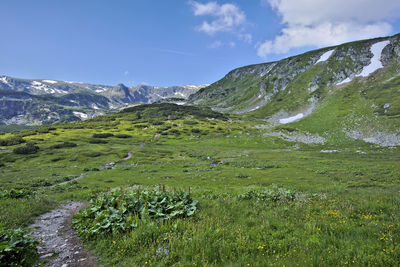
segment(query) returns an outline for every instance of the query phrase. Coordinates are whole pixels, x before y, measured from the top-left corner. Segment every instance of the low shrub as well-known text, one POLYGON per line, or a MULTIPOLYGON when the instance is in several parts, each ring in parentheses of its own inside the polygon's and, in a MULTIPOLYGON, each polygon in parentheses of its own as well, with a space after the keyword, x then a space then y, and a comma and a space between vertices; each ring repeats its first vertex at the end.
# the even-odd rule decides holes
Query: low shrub
POLYGON ((76 147, 77 145, 76 143, 70 142, 64 142, 60 144, 58 144, 51 146, 51 148, 58 149, 65 148, 69 148, 76 147))
POLYGON ((124 138, 122 139, 126 138, 130 138, 133 136, 126 134, 116 134, 115 137, 120 138, 124 138))
POLYGON ((5 139, 0 139, 0 146, 9 146, 16 145, 27 142, 21 137, 15 136, 17 137, 12 137, 5 139))
POLYGON ((153 221, 160 222, 179 218, 183 218, 193 216, 197 209, 198 201, 192 199, 190 195, 181 191, 176 192, 150 191, 145 190, 133 192, 119 191, 102 194, 91 200, 90 205, 74 216, 73 224, 80 236, 87 239, 95 237, 102 234, 125 232, 136 228, 139 222, 153 221))
POLYGON ((89 143, 94 144, 107 144, 108 142, 108 141, 100 139, 91 139, 90 138, 89 143))
POLYGON ((172 126, 168 125, 167 126, 159 128, 159 131, 166 131, 172 128, 172 126))
POLYGON ((52 131, 57 129, 53 127, 41 127, 37 129, 36 128, 36 132, 41 133, 50 133, 48 132, 52 131))
POLYGON ((32 187, 46 187, 51 186, 54 184, 52 183, 51 182, 44 179, 41 179, 35 182, 30 185, 32 187))
POLYGON ((96 133, 98 134, 93 134, 93 136, 91 137, 96 138, 108 138, 114 136, 112 133, 96 133))
POLYGON ((192 131, 190 132, 195 133, 199 133, 202 131, 200 129, 194 128, 190 130, 192 131))
POLYGON ((184 119, 183 124, 188 125, 193 125, 200 124, 196 121, 192 120, 185 120, 184 119))
POLYGON ((54 158, 53 158, 49 161, 53 162, 57 162, 65 159, 65 157, 56 157, 54 158))
POLYGON ((16 154, 33 154, 38 152, 40 148, 33 143, 28 143, 24 146, 15 148, 13 151, 16 154))
POLYGON ((97 157, 102 155, 102 154, 101 152, 93 151, 92 152, 88 152, 82 154, 85 156, 88 157, 97 157))
POLYGON ((37 253, 36 246, 38 242, 32 239, 28 233, 20 228, 11 230, 0 227, 0 266, 33 266, 38 257, 37 253))
POLYGON ((175 129, 171 129, 169 132, 170 134, 179 135, 181 134, 179 130, 175 129))
POLYGON ((143 129, 144 128, 148 128, 148 125, 146 124, 137 124, 133 126, 136 128, 143 129))
POLYGON ((162 121, 151 121, 150 123, 153 125, 162 125, 165 123, 162 121))

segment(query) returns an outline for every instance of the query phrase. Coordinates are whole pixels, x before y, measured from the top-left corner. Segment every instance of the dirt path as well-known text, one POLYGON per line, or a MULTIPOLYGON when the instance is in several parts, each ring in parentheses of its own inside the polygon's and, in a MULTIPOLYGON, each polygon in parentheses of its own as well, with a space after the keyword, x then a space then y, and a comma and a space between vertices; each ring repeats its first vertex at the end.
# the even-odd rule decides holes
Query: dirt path
POLYGON ((85 175, 85 173, 82 173, 81 175, 73 179, 63 182, 50 186, 53 187, 66 184, 68 183, 82 179, 85 175))
POLYGON ((125 161, 128 160, 132 157, 132 151, 129 151, 127 156, 121 160, 125 161))
POLYGON ((40 256, 40 263, 48 267, 91 267, 96 266, 96 257, 85 250, 81 244, 79 239, 72 227, 72 216, 82 208, 85 206, 85 203, 79 202, 67 202, 58 208, 53 210, 38 217, 33 224, 29 227, 33 232, 32 237, 39 241, 38 251, 40 256))
MULTIPOLYGON (((49 187, 54 187, 70 183, 70 182, 77 181, 83 178, 88 174, 86 173, 81 173, 81 175, 75 178, 68 181, 63 182, 56 184, 55 184, 49 187)), ((131 151, 129 151, 127 156, 125 158, 121 159, 121 161, 125 161, 130 159, 131 157, 132 159, 132 154, 133 150, 131 151)), ((132 165, 115 165, 115 167, 119 167, 130 166, 136 167, 138 165, 134 164, 130 164, 132 165)), ((145 143, 141 143, 143 144, 138 145, 139 150, 145 146, 145 143)), ((103 168, 98 169, 101 171, 102 171, 105 169, 103 168)), ((107 164, 106 162, 105 166, 107 164)))

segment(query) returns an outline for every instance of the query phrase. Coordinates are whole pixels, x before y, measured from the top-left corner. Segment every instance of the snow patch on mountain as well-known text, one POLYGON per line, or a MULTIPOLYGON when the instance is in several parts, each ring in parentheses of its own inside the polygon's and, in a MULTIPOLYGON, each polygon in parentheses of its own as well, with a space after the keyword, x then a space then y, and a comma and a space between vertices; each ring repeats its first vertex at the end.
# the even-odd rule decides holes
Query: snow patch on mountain
POLYGON ((254 111, 260 108, 260 106, 256 106, 255 108, 250 109, 250 111, 248 112, 254 111))
POLYGON ((57 81, 51 80, 42 80, 42 82, 53 84, 59 83, 57 81))
POLYGON ((206 84, 202 85, 185 85, 181 87, 183 87, 191 89, 199 89, 209 86, 209 84, 206 84))
POLYGON ((155 95, 162 99, 168 98, 166 97, 162 96, 159 94, 155 93, 155 95))
POLYGON ((188 97, 184 94, 180 92, 175 92, 174 94, 175 96, 179 96, 183 98, 187 98, 188 97))
POLYGON ((65 83, 74 84, 85 84, 83 82, 69 81, 65 81, 65 83))
POLYGON ((4 77, 0 77, 0 82, 1 82, 5 84, 9 84, 8 79, 7 81, 7 77, 3 76, 4 77))
POLYGON ((341 85, 345 83, 351 82, 353 80, 349 78, 349 77, 344 80, 336 84, 337 85, 341 85))
POLYGON ((391 42, 388 40, 376 43, 371 46, 370 50, 373 54, 373 56, 369 65, 364 67, 362 71, 358 76, 366 77, 378 69, 382 68, 383 66, 381 60, 382 50, 391 42))
POLYGON ((87 119, 88 117, 88 115, 82 112, 73 111, 73 114, 78 117, 82 119, 87 119))
MULTIPOLYGON (((361 72, 354 77, 366 77, 368 76, 377 70, 384 67, 383 66, 381 60, 383 50, 390 42, 389 40, 385 40, 374 44, 370 47, 370 51, 372 52, 373 56, 370 61, 370 64, 366 66, 365 65, 361 72)), ((336 84, 337 85, 341 85, 345 83, 351 82, 353 80, 349 77, 346 78, 346 79, 336 84)))
POLYGON ((303 113, 300 113, 294 116, 282 119, 281 119, 278 121, 282 124, 285 124, 290 123, 301 119, 305 116, 304 115, 303 113))
POLYGON ((42 83, 37 81, 32 81, 31 84, 30 88, 33 89, 34 89, 46 92, 46 93, 54 93, 54 90, 51 91, 45 84, 42 83), (48 91, 50 90, 50 92, 48 91))
POLYGON ((328 60, 333 53, 334 52, 334 48, 333 50, 330 50, 324 53, 315 64, 326 61, 327 60, 328 60))
POLYGON ((31 82, 32 86, 42 86, 43 84, 41 82, 35 81, 33 81, 31 82))

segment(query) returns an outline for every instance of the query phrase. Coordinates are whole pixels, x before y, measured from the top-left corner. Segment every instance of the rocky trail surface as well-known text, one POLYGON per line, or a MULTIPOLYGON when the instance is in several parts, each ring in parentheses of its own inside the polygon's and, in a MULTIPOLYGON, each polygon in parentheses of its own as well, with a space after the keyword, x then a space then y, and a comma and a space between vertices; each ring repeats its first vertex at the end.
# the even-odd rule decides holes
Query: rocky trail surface
POLYGON ((64 204, 58 208, 53 210, 38 217, 33 224, 29 227, 33 232, 32 237, 39 241, 38 251, 40 256, 40 262, 41 266, 52 267, 91 267, 96 266, 96 257, 84 249, 72 226, 72 216, 85 206, 85 203, 72 201, 64 204))

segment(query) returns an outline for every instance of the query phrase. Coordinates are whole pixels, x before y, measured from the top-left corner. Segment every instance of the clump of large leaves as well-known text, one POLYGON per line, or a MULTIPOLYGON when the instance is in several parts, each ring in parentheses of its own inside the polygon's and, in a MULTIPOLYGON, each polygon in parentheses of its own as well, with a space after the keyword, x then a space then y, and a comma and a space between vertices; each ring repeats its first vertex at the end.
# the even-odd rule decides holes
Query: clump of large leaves
POLYGON ((19 228, 17 229, 6 229, 0 226, 0 266, 31 266, 36 261, 37 257, 37 251, 36 249, 37 241, 31 239, 29 234, 25 231, 19 228))
POLYGON ((91 200, 90 205, 78 213, 74 218, 73 223, 80 236, 89 239, 101 234, 124 232, 134 229, 142 221, 150 220, 160 222, 173 219, 189 217, 193 215, 197 209, 198 201, 192 199, 190 195, 185 192, 179 191, 176 192, 150 191, 145 190, 132 192, 117 191, 109 193, 102 194, 91 200))
POLYGON ((20 198, 28 198, 33 196, 34 194, 35 193, 31 190, 25 189, 12 189, 8 190, 0 190, 0 199, 5 198, 19 199, 20 198))

